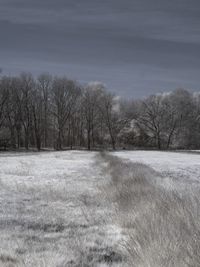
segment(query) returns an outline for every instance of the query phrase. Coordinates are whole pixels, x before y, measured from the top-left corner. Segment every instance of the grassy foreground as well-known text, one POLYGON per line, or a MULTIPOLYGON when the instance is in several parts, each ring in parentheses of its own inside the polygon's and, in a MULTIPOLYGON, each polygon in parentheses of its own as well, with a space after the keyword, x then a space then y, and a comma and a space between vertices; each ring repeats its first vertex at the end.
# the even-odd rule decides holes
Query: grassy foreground
MULTIPOLYGON (((192 165, 184 169, 182 165, 178 172, 168 173, 163 168, 157 169, 140 162, 132 162, 122 157, 132 157, 125 151, 123 156, 119 153, 114 156, 110 153, 102 153, 79 151, 66 152, 32 153, 5 153, 0 155, 0 266, 5 267, 41 266, 54 267, 104 267, 108 266, 119 267, 131 266, 136 267, 172 267, 200 266, 200 188, 198 180, 189 182, 179 174, 190 172, 189 180, 198 173, 198 159, 195 166, 192 165)), ((165 157, 171 159, 173 153, 165 153, 165 157)), ((184 157, 184 163, 189 162, 190 155, 184 157)), ((143 152, 142 157, 149 156, 148 152, 143 152)), ((165 159, 161 159, 160 163, 165 164, 165 159)), ((161 166, 159 162, 156 166, 161 166)))

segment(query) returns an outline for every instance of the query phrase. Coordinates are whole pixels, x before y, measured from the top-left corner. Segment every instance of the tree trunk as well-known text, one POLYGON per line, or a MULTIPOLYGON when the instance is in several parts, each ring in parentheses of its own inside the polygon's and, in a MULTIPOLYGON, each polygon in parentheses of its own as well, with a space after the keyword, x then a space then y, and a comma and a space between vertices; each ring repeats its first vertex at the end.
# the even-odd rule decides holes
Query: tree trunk
POLYGON ((15 133, 13 127, 11 130, 10 128, 11 134, 11 144, 13 149, 17 148, 16 147, 16 141, 15 136, 16 138, 15 133))
POLYGON ((113 150, 116 150, 116 146, 114 138, 112 136, 112 146, 113 150))
POLYGON ((39 136, 37 136, 36 139, 37 150, 40 151, 41 149, 41 140, 39 136))
POLYGON ((91 142, 90 133, 90 129, 88 129, 87 134, 87 140, 88 150, 91 150, 91 142))
POLYGON ((57 145, 57 149, 60 150, 62 149, 62 132, 60 128, 58 132, 57 145))
POLYGON ((44 126, 44 146, 47 147, 47 140, 48 136, 47 125, 47 108, 45 103, 45 116, 43 117, 45 117, 44 121, 45 119, 44 126))
POLYGON ((157 138, 157 147, 160 151, 161 147, 161 144, 160 135, 158 133, 157 138))
POLYGON ((25 132, 25 149, 28 150, 29 148, 29 132, 25 132))

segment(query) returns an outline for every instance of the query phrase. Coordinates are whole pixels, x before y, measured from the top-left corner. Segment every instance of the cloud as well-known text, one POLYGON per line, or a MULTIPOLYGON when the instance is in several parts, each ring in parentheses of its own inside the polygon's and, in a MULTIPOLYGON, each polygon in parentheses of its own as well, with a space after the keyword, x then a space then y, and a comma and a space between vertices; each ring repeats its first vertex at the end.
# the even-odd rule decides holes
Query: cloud
POLYGON ((6 71, 11 72, 28 70, 37 73, 41 71, 48 71, 56 74, 65 72, 69 75, 87 83, 91 80, 100 80, 114 91, 123 95, 129 95, 133 90, 136 95, 150 94, 161 88, 171 89, 182 86, 197 87, 200 82, 199 72, 200 68, 200 2, 196 0, 174 0, 173 2, 164 0, 85 0, 0 0, 0 30, 1 34, 0 51, 1 64, 6 71))

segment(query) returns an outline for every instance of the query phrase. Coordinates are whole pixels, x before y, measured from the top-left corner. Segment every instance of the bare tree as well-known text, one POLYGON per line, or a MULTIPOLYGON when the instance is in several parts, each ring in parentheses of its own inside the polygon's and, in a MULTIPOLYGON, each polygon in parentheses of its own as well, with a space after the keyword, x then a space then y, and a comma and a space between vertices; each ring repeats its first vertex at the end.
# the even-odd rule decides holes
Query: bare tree
POLYGON ((80 94, 80 90, 78 86, 74 81, 66 79, 67 78, 55 78, 53 82, 52 93, 53 110, 52 110, 56 120, 57 126, 57 149, 62 149, 63 142, 64 136, 64 129, 66 124, 69 119, 75 108, 77 99, 80 94))
POLYGON ((117 149, 116 148, 117 139, 120 132, 125 126, 127 123, 127 118, 122 116, 121 109, 121 105, 118 97, 117 97, 113 94, 109 93, 104 90, 104 91, 101 98, 101 103, 99 106, 99 108, 103 116, 104 122, 108 130, 113 150, 117 149))
POLYGON ((0 128, 1 128, 5 120, 5 111, 6 103, 8 99, 9 94, 8 93, 8 87, 7 78, 5 77, 3 77, 0 82, 0 128))
POLYGON ((163 108, 163 99, 161 95, 152 95, 144 101, 141 102, 140 110, 140 114, 137 119, 138 123, 139 123, 140 127, 144 128, 152 139, 154 139, 158 149, 161 149, 162 145, 162 136, 163 130, 165 126, 165 111, 163 108))
POLYGON ((15 148, 16 146, 16 132, 17 114, 17 108, 14 90, 17 90, 16 84, 17 86, 16 79, 16 78, 5 77, 4 80, 7 90, 7 100, 5 106, 5 127, 6 125, 9 129, 10 133, 10 138, 12 147, 15 148))
POLYGON ((44 130, 43 127, 43 102, 42 93, 38 87, 35 87, 35 91, 34 89, 32 93, 31 106, 32 110, 31 110, 33 118, 34 135, 35 135, 36 146, 38 150, 39 151, 40 151, 42 142, 42 138, 44 130))
POLYGON ((91 148, 91 141, 92 143, 93 148, 95 144, 95 131, 97 127, 99 122, 98 119, 100 114, 99 109, 100 103, 100 99, 102 95, 102 86, 99 84, 91 83, 84 89, 83 98, 82 104, 83 106, 84 117, 86 122, 87 140, 87 147, 89 151, 91 148))
POLYGON ((109 142, 115 150, 117 145, 123 145, 155 146, 159 149, 178 147, 185 148, 195 148, 200 147, 200 98, 198 93, 192 94, 185 90, 179 89, 172 92, 158 95, 149 96, 144 100, 130 101, 122 100, 118 97, 110 93, 105 89, 103 84, 97 83, 90 83, 84 89, 74 81, 64 78, 53 78, 47 74, 42 74, 36 79, 30 74, 25 73, 17 77, 6 77, 4 76, 0 78, 0 121, 1 137, 6 135, 13 147, 17 147, 24 146, 27 150, 30 145, 37 148, 39 150, 43 147, 49 147, 53 145, 59 150, 64 146, 72 147, 77 146, 87 147, 89 149, 101 146, 106 146, 109 142))
POLYGON ((25 147, 28 151, 29 147, 30 141, 30 136, 32 113, 32 108, 31 104, 32 96, 32 91, 35 86, 35 83, 33 78, 31 74, 26 73, 22 73, 24 74, 21 74, 20 79, 21 82, 20 91, 18 95, 18 99, 21 111, 21 115, 22 123, 24 131, 25 145, 25 147))
POLYGON ((42 103, 43 116, 42 121, 42 125, 44 129, 44 146, 47 147, 48 143, 48 133, 50 120, 49 116, 50 118, 50 96, 52 85, 52 76, 48 74, 42 74, 38 77, 37 82, 37 86, 41 93, 42 103))

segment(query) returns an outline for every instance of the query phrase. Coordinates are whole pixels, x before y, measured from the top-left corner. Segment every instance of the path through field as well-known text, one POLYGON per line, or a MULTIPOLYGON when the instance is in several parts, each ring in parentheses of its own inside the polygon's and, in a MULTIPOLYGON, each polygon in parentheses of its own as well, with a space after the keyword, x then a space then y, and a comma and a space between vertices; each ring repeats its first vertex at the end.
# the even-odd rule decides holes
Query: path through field
MULTIPOLYGON (((128 261, 129 254, 123 252, 122 245, 133 229, 139 231, 133 238, 148 241, 149 235, 143 236, 139 234, 141 230, 145 231, 144 227, 138 230, 134 223, 139 221, 138 225, 142 225, 140 220, 145 221, 153 213, 151 204, 157 203, 169 207, 174 200, 168 193, 169 189, 175 192, 188 192, 194 193, 194 189, 199 191, 200 173, 200 154, 192 154, 142 151, 109 153, 105 155, 96 152, 76 151, 66 151, 64 152, 25 153, 0 153, 0 266, 5 267, 23 266, 32 267, 87 267, 92 266, 97 267, 116 266, 120 267, 131 266, 151 267, 190 266, 194 265, 178 265, 179 261, 175 260, 170 264, 161 257, 154 259, 150 253, 158 254, 156 243, 153 248, 147 242, 143 251, 143 255, 135 253, 130 257, 132 261, 128 261), (151 256, 152 261, 144 262, 144 254, 146 259, 151 256), (141 165, 140 162, 150 166, 141 165), (138 177, 143 182, 138 182, 138 177)), ((195 225, 196 228, 192 230, 192 236, 197 230, 197 245, 199 246, 200 225, 195 225)), ((127 243, 133 251, 138 244, 127 243)), ((199 208, 195 212, 194 219, 199 216, 199 208)), ((145 225, 158 229, 156 220, 155 225, 145 225)), ((200 266, 199 256, 195 266, 200 266)), ((181 240, 190 244, 193 240, 181 240)), ((193 212, 194 204, 192 199, 191 212, 193 212)), ((178 219, 170 217, 164 221, 178 219)), ((190 253, 194 257, 194 250, 190 253)))

